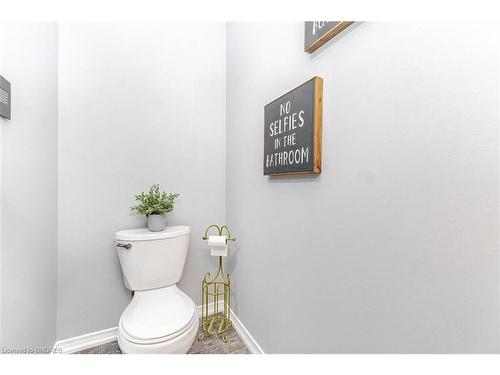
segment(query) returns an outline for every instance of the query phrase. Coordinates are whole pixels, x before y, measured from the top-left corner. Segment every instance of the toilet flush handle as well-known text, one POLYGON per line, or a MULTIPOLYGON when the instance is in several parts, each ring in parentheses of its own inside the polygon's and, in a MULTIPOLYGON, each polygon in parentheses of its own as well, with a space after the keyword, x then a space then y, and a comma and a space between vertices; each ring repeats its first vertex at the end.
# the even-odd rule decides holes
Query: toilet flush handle
POLYGON ((129 249, 133 246, 129 243, 130 244, 125 244, 119 243, 118 242, 117 247, 122 247, 128 250, 129 249))

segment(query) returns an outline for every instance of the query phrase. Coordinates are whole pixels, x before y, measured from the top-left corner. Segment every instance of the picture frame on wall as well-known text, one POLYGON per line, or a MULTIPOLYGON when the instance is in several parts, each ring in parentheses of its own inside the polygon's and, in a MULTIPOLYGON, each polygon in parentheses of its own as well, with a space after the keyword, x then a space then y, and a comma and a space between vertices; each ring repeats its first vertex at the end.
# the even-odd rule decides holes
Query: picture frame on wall
POLYGON ((0 117, 10 120, 11 118, 11 86, 10 82, 0 75, 0 117))
POLYGON ((268 176, 310 174, 317 174, 321 173, 322 143, 323 79, 318 76, 313 78, 286 93, 264 106, 264 137, 263 174, 268 176))
POLYGON ((315 51, 352 24, 355 23, 352 21, 306 21, 304 25, 304 52, 311 53, 315 51))

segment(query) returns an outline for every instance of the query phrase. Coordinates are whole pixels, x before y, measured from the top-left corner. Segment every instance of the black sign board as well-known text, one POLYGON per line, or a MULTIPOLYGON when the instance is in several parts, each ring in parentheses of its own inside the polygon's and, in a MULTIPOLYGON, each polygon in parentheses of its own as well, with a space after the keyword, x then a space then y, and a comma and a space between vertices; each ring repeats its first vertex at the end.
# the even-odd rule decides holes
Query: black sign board
POLYGON ((304 50, 309 53, 311 53, 323 45, 335 36, 346 28, 354 22, 348 21, 306 21, 305 24, 304 50))
POLYGON ((323 82, 322 78, 316 77, 306 82, 265 106, 264 112, 264 156, 263 167, 264 175, 274 175, 316 173, 321 173, 321 148, 322 126, 322 100, 323 82))
POLYGON ((10 111, 11 105, 11 86, 9 82, 1 76, 0 77, 0 116, 10 120, 11 116, 11 109, 10 111))

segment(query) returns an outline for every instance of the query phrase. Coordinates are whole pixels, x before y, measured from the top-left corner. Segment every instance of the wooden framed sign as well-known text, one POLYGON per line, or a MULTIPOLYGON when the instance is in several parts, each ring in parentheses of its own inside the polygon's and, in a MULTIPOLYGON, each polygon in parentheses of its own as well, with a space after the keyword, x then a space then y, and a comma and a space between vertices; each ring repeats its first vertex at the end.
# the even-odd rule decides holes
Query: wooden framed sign
POLYGON ((3 117, 7 119, 11 119, 11 84, 4 78, 0 75, 0 117, 3 117))
POLYGON ((264 152, 263 171, 264 175, 288 175, 312 173, 321 173, 322 124, 323 78, 315 77, 268 104, 264 107, 264 152))
POLYGON ((305 21, 305 27, 304 50, 309 53, 312 53, 342 31, 352 24, 354 22, 348 21, 305 21))

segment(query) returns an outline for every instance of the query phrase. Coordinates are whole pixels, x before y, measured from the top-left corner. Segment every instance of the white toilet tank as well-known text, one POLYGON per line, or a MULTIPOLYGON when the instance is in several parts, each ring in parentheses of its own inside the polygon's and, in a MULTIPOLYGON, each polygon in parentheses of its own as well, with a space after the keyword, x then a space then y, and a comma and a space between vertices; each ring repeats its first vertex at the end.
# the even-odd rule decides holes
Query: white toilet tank
POLYGON ((176 284, 181 278, 189 246, 190 226, 171 226, 160 232, 152 232, 145 228, 117 231, 115 235, 116 244, 125 284, 128 289, 136 291, 154 289, 176 284))

